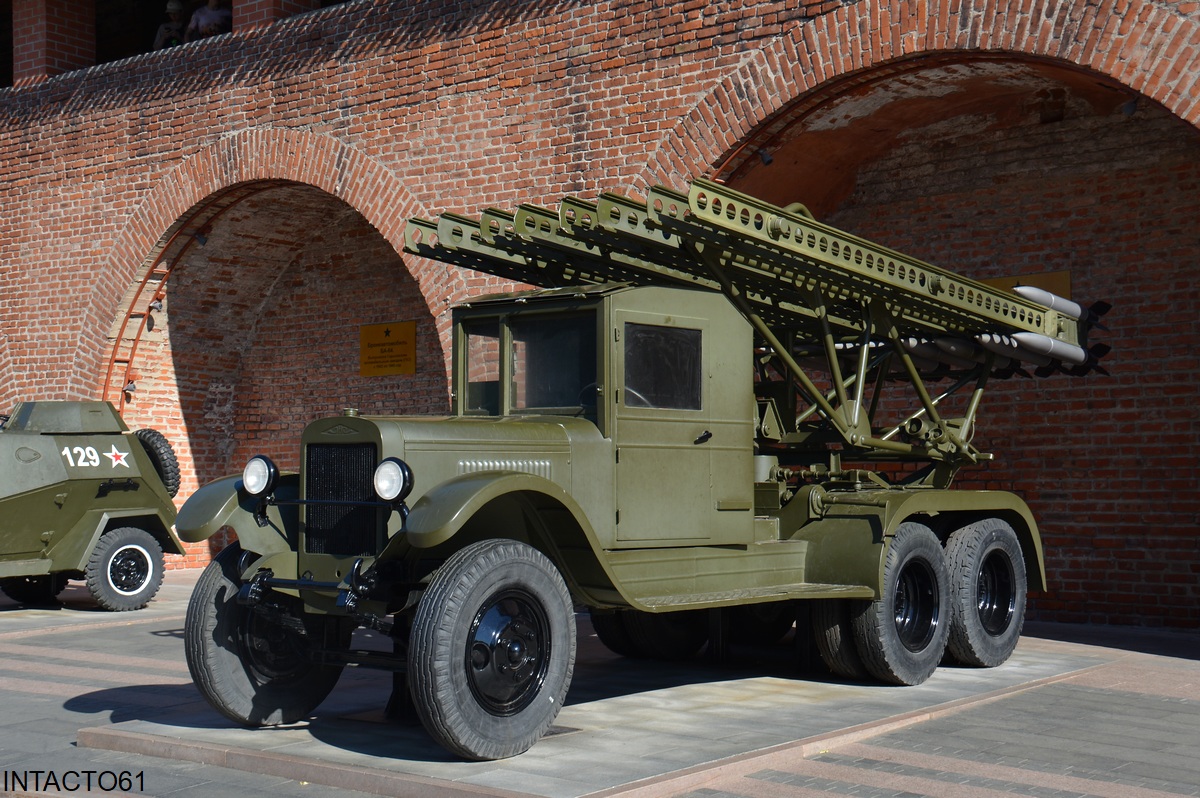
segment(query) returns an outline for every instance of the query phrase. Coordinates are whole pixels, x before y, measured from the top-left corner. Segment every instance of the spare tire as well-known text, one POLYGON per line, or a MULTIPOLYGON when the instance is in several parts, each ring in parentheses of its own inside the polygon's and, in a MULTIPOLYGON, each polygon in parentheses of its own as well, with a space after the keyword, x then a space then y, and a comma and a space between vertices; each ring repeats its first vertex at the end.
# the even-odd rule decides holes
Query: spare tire
POLYGON ((169 495, 173 498, 177 495, 180 485, 180 472, 177 458, 170 443, 164 435, 156 430, 149 428, 136 430, 134 434, 138 439, 151 460, 158 475, 169 495))

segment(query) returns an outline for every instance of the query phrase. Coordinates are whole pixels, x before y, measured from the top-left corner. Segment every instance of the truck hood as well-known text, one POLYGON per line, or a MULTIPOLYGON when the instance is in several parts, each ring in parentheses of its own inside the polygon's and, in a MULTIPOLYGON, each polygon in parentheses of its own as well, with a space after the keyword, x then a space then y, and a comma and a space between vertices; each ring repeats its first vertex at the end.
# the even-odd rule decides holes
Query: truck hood
POLYGON ((416 486, 409 502, 414 502, 430 489, 456 476, 487 471, 528 473, 543 477, 571 492, 576 464, 608 461, 605 451, 611 451, 611 442, 603 438, 596 426, 587 419, 555 416, 455 417, 368 417, 378 427, 382 439, 384 456, 401 456, 413 469, 416 486))

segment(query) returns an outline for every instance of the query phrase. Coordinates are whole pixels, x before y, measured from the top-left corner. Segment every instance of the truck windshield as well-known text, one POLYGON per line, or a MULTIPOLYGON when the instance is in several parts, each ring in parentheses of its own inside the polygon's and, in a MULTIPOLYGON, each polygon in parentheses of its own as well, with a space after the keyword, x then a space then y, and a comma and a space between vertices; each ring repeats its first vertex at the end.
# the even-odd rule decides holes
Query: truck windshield
POLYGON ((577 412, 588 407, 595 409, 596 391, 584 391, 596 383, 596 336, 594 315, 582 316, 539 317, 535 316, 513 318, 510 324, 512 339, 512 371, 511 402, 514 410, 564 410, 577 412))
POLYGON ((466 413, 482 415, 500 415, 506 406, 511 412, 528 413, 536 412, 594 416, 596 407, 596 321, 594 313, 566 315, 529 314, 507 317, 508 341, 501 334, 501 323, 497 320, 480 320, 466 326, 466 413), (506 350, 509 366, 506 398, 500 396, 502 354, 506 350))

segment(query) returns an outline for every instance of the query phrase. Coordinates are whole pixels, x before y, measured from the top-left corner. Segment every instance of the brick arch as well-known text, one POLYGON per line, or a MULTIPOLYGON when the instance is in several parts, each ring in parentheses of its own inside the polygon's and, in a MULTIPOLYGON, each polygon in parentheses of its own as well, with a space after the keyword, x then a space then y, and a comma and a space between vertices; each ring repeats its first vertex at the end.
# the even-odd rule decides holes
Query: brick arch
POLYGON ((801 21, 763 47, 749 54, 742 65, 711 88, 660 142, 638 181, 644 184, 681 185, 695 175, 708 174, 761 125, 799 97, 823 85, 857 73, 924 56, 959 53, 972 57, 985 53, 1054 60, 1101 74, 1154 100, 1187 123, 1200 127, 1200 105, 1193 96, 1200 69, 1200 14, 1178 12, 1168 3, 1146 0, 1096 5, 1087 0, 1035 4, 1023 12, 1004 0, 990 0, 970 10, 955 0, 930 0, 919 15, 906 0, 884 3, 851 2, 819 17, 801 21))
MULTIPOLYGON (((139 269, 148 269, 165 236, 205 200, 237 186, 269 181, 289 181, 313 186, 345 202, 365 218, 399 254, 402 250, 405 219, 424 212, 397 176, 386 167, 335 138, 303 131, 257 128, 230 136, 191 153, 160 180, 147 194, 113 244, 100 280, 93 287, 75 361, 75 384, 97 390, 96 378, 108 356, 107 335, 121 300, 139 269)), ((465 279, 454 272, 419 259, 403 259, 420 288, 441 333, 449 323, 443 312, 448 298, 457 298, 465 287, 465 279)))

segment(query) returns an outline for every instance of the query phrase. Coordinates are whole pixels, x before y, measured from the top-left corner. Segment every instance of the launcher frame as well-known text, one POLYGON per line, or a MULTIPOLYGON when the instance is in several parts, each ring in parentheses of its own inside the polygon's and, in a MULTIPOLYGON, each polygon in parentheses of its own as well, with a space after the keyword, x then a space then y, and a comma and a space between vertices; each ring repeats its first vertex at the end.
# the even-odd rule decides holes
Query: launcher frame
POLYGON ((840 470, 842 461, 918 461, 930 466, 907 476, 906 484, 946 487, 960 467, 992 458, 971 444, 982 396, 989 379, 1061 373, 1081 376, 1094 369, 1106 346, 1088 348, 1086 336, 1098 313, 1063 311, 924 262, 816 221, 801 204, 781 208, 700 178, 684 192, 656 186, 643 202, 611 192, 593 202, 567 196, 556 210, 523 203, 514 212, 491 208, 476 217, 444 212, 437 220, 411 219, 405 231, 406 252, 545 288, 585 284, 663 285, 722 292, 757 332, 758 447, 788 463, 807 463, 818 452, 829 456, 829 471, 840 470), (958 394, 966 393, 960 416, 948 417, 942 410, 958 394), (898 421, 881 422, 882 409, 904 406, 898 421), (908 400, 891 399, 895 385, 911 386, 908 400), (950 387, 934 392, 931 383, 943 381, 950 387))

